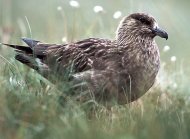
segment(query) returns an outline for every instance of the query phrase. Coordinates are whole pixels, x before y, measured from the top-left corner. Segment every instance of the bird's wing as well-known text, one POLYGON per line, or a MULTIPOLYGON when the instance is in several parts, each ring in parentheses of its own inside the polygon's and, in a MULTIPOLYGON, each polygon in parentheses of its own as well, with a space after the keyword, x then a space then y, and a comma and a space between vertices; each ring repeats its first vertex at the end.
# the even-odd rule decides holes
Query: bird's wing
POLYGON ((48 63, 50 63, 54 62, 58 65, 61 65, 58 67, 66 67, 69 65, 73 65, 76 72, 80 72, 88 70, 94 68, 101 69, 105 69, 106 64, 105 66, 104 62, 105 60, 108 55, 107 55, 112 47, 114 47, 112 42, 110 40, 93 38, 89 38, 75 43, 68 44, 58 48, 55 46, 50 46, 46 51, 47 59, 48 63))
POLYGON ((102 70, 106 68, 106 61, 107 57, 111 57, 111 55, 109 56, 112 50, 113 45, 112 41, 105 39, 91 38, 80 41, 73 43, 60 45, 54 44, 48 44, 38 41, 26 38, 22 39, 29 47, 14 45, 4 44, 16 49, 17 53, 15 57, 17 60, 26 65, 36 70, 40 70, 42 69, 46 71, 53 70, 55 70, 55 67, 60 70, 62 71, 69 66, 72 66, 75 72, 80 72, 88 70, 94 68, 100 70, 102 70))

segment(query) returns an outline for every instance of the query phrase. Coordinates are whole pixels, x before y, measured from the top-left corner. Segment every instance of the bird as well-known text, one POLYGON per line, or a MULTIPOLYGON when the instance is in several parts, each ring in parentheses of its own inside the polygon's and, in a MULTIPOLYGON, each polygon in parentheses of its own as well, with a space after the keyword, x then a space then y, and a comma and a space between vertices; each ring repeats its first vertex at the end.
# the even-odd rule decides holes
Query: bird
POLYGON ((50 44, 28 38, 21 38, 28 45, 26 46, 7 44, 2 44, 14 48, 16 52, 15 59, 35 70, 46 79, 55 84, 57 78, 58 79, 63 80, 66 74, 68 75, 68 81, 72 82, 74 87, 79 88, 75 93, 77 100, 83 102, 92 99, 99 103, 106 105, 113 105, 117 104, 122 105, 135 101, 146 93, 153 85, 160 67, 160 56, 158 47, 155 41, 155 37, 158 36, 167 40, 168 36, 167 32, 160 28, 157 22, 153 16, 147 13, 132 13, 121 20, 117 28, 115 37, 113 40, 101 38, 89 38, 65 44, 50 44), (82 87, 83 91, 79 91, 82 87))

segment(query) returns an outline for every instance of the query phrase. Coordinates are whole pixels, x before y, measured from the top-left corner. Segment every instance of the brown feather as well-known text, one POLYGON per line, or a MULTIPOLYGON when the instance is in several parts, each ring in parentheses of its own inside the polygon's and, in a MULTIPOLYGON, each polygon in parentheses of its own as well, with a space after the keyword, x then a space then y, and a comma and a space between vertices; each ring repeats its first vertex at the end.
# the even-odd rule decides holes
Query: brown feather
POLYGON ((86 82, 82 87, 89 91, 89 93, 79 94, 77 98, 81 101, 90 99, 94 99, 107 105, 108 104, 114 102, 121 104, 125 104, 134 101, 147 92, 152 86, 154 82, 160 66, 160 57, 158 48, 155 42, 154 37, 158 35, 164 38, 168 38, 167 33, 160 29, 160 31, 155 20, 152 16, 144 13, 134 13, 123 19, 120 23, 118 27, 115 40, 102 39, 98 38, 91 38, 76 42, 62 45, 48 44, 25 38, 27 44, 31 44, 35 43, 32 48, 23 46, 7 45, 27 54, 17 54, 16 59, 36 70, 45 77, 50 80, 48 74, 52 75, 56 74, 62 76, 69 67, 73 68, 71 73, 73 82, 77 83, 86 82), (39 58, 41 67, 35 67, 37 66, 33 59, 39 58), (44 68, 45 74, 39 71, 40 68, 44 68))

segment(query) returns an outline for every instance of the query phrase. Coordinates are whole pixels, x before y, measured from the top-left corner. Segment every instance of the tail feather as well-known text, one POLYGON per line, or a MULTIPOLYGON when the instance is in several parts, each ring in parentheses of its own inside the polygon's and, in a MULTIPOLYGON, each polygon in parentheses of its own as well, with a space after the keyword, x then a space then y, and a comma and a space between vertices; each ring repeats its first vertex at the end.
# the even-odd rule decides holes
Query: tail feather
POLYGON ((30 47, 18 45, 14 45, 10 44, 2 43, 2 45, 5 45, 13 48, 19 51, 20 53, 21 51, 25 53, 32 54, 33 52, 33 47, 34 47, 41 41, 37 41, 29 38, 22 38, 22 40, 30 47))
POLYGON ((40 61, 40 59, 32 57, 33 56, 29 56, 25 54, 21 53, 17 53, 15 56, 15 59, 24 64, 35 70, 40 73, 40 74, 46 78, 48 77, 46 77, 50 71, 48 66, 40 61))
POLYGON ((20 51, 30 54, 34 53, 33 52, 33 50, 29 47, 17 45, 8 44, 2 43, 2 44, 10 47, 15 49, 16 50, 20 51))
POLYGON ((47 65, 44 63, 43 62, 44 57, 46 56, 44 52, 46 49, 47 48, 45 44, 44 47, 42 43, 42 45, 38 45, 38 42, 40 41, 36 41, 28 38, 22 38, 22 39, 28 46, 15 45, 11 44, 1 43, 0 44, 5 45, 9 47, 14 48, 16 52, 15 59, 24 64, 40 73, 40 74, 46 78, 48 74, 50 71, 48 65, 47 65))
POLYGON ((31 48, 32 48, 37 45, 40 41, 38 41, 28 38, 22 38, 23 41, 31 48))
POLYGON ((18 53, 15 55, 15 59, 28 66, 36 70, 38 70, 38 65, 34 58, 22 53, 18 53))

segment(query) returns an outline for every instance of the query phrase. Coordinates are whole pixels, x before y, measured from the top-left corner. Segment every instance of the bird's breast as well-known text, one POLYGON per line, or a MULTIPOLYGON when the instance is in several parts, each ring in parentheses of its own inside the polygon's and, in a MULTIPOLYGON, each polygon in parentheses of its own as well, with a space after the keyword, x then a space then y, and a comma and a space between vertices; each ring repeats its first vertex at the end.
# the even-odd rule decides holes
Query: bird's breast
POLYGON ((151 88, 154 83, 158 72, 160 67, 160 56, 157 47, 156 48, 145 51, 140 50, 142 49, 136 50, 135 51, 137 52, 133 52, 133 56, 131 53, 130 55, 132 56, 128 62, 131 67, 129 73, 131 75, 132 81, 132 88, 137 95, 139 97, 143 95, 145 93, 151 88))

